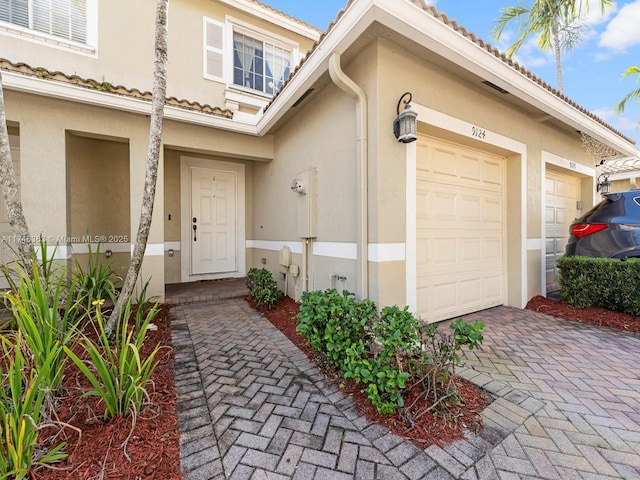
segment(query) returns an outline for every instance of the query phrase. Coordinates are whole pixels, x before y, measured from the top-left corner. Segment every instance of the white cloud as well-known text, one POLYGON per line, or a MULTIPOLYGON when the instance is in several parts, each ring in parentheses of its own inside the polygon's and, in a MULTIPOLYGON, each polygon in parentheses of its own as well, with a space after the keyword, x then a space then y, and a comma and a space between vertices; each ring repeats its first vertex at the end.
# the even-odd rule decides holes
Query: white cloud
POLYGON ((635 45, 640 44, 640 28, 637 27, 640 23, 640 0, 634 0, 621 8, 617 14, 608 24, 605 30, 600 37, 599 46, 610 49, 617 52, 623 52, 628 48, 635 45))
POLYGON ((629 112, 626 111, 622 114, 618 114, 613 108, 605 108, 594 110, 593 113, 615 128, 631 137, 637 136, 640 125, 640 119, 637 113, 633 114, 631 110, 632 106, 630 103, 627 109, 629 112))
POLYGON ((601 24, 608 22, 618 9, 616 3, 606 8, 606 9, 603 15, 600 5, 600 0, 581 0, 581 4, 578 6, 581 13, 581 19, 584 24, 590 27, 594 27, 601 24))

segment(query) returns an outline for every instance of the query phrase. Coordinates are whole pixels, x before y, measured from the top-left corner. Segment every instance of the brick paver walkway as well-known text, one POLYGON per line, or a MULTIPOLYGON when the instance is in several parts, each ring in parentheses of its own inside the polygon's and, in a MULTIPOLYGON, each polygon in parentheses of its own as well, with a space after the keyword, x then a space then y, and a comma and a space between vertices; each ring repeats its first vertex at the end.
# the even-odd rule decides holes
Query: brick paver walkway
POLYGON ((326 381, 304 354, 266 320, 230 291, 227 284, 223 295, 209 295, 202 301, 172 308, 173 343, 176 350, 176 378, 181 439, 181 464, 185 480, 212 479, 424 479, 640 478, 640 337, 556 320, 541 314, 501 307, 470 316, 487 322, 484 347, 467 355, 468 366, 459 373, 491 391, 498 398, 482 415, 485 427, 479 436, 469 433, 466 439, 443 448, 433 446, 423 451, 359 416, 350 399, 326 381))
POLYGON ((541 402, 543 406, 523 423, 484 459, 491 475, 497 472, 500 478, 589 479, 619 478, 640 479, 640 336, 598 327, 563 321, 533 312, 501 307, 471 316, 486 322, 485 341, 481 350, 467 353, 467 364, 475 370, 507 384, 541 402))

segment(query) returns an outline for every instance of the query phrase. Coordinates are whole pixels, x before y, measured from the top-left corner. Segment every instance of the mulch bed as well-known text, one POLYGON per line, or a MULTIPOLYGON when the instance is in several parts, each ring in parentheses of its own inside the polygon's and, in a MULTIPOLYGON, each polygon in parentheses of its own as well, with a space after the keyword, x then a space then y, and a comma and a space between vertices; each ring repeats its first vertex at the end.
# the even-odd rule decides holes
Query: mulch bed
MULTIPOLYGON (((457 377, 456 383, 461 395, 461 402, 457 405, 447 404, 451 415, 437 416, 426 414, 419 418, 413 425, 409 425, 399 411, 392 415, 381 415, 367 399, 362 384, 357 384, 350 380, 343 379, 335 369, 327 363, 323 355, 313 349, 296 329, 296 321, 295 317, 299 310, 299 305, 289 297, 285 297, 272 309, 258 307, 252 299, 247 296, 247 301, 252 307, 260 312, 301 350, 318 365, 320 371, 346 394, 352 397, 360 412, 370 421, 384 426, 397 435, 412 442, 422 449, 434 444, 441 446, 454 441, 464 438, 464 433, 469 430, 479 432, 482 427, 478 414, 494 400, 490 394, 484 390, 457 377)), ((407 406, 411 403, 419 392, 414 389, 408 391, 406 397, 407 406)), ((415 405, 414 410, 430 406, 421 401, 415 405)))
POLYGON ((160 363, 152 376, 152 383, 149 390, 151 404, 138 415, 132 430, 132 418, 114 418, 107 422, 102 421, 104 409, 96 397, 81 397, 91 386, 75 365, 70 362, 66 369, 63 386, 65 393, 56 406, 57 420, 76 428, 46 429, 41 434, 41 440, 56 434, 56 438, 47 438, 50 446, 66 440, 67 445, 64 449, 70 456, 51 468, 41 467, 31 474, 33 480, 102 479, 135 480, 139 479, 160 480, 181 480, 179 438, 176 411, 176 395, 173 370, 174 352, 171 346, 171 336, 168 306, 162 306, 153 323, 159 327, 157 331, 148 331, 142 353, 144 358, 159 343, 165 347, 155 356, 160 363))
POLYGON ((536 296, 531 299, 526 306, 527 309, 571 321, 583 323, 588 323, 633 333, 640 333, 640 318, 625 313, 613 311, 597 307, 590 307, 582 309, 571 306, 566 302, 547 298, 540 296, 536 296))
MULTIPOLYGON (((151 405, 137 417, 133 431, 131 418, 117 418, 103 423, 102 418, 103 409, 96 397, 80 397, 90 386, 74 365, 69 364, 65 373, 64 386, 65 395, 56 404, 57 420, 74 426, 55 431, 58 437, 47 440, 51 444, 66 440, 69 457, 52 468, 40 468, 31 474, 32 480, 103 479, 134 480, 142 479, 159 480, 181 480, 179 438, 177 422, 173 364, 174 352, 172 348, 168 306, 163 306, 154 322, 158 327, 158 331, 149 331, 144 351, 149 352, 158 342, 165 347, 159 355, 160 364, 152 376, 153 384, 150 390, 151 405)), ((271 310, 258 309, 300 349, 316 362, 325 376, 335 382, 345 394, 351 396, 361 412, 371 421, 385 426, 398 435, 424 448, 432 444, 442 445, 462 438, 466 430, 478 431, 481 427, 478 415, 493 399, 485 391, 458 378, 462 401, 455 414, 455 420, 426 414, 412 427, 399 415, 380 415, 367 400, 361 386, 341 378, 319 353, 314 351, 295 329, 298 304, 287 297, 271 310)), ((629 315, 598 308, 577 309, 563 302, 539 296, 531 299, 526 308, 568 320, 598 325, 640 334, 640 319, 629 315)), ((41 439, 55 432, 51 429, 42 431, 41 439)), ((409 401, 416 392, 408 392, 409 401)))

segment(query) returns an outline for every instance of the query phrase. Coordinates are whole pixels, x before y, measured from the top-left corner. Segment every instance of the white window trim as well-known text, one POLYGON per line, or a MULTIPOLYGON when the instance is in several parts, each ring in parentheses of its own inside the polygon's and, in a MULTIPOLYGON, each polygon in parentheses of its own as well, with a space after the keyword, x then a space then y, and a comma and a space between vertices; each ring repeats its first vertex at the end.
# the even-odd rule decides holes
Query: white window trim
POLYGON ((226 26, 223 22, 207 17, 203 17, 203 75, 205 79, 222 82, 226 81, 224 78, 226 67, 225 63, 226 37, 226 26), (207 51, 213 51, 222 55, 223 63, 223 76, 221 77, 208 74, 207 69, 207 51), (217 25, 221 27, 223 32, 223 48, 219 49, 209 46, 207 42, 207 26, 209 23, 217 25))
POLYGON ((255 95, 262 95, 269 99, 273 96, 269 94, 234 84, 233 79, 234 58, 233 55, 233 35, 237 32, 248 36, 252 38, 290 51, 291 57, 291 72, 299 61, 299 44, 295 42, 263 29, 256 27, 231 16, 226 15, 226 24, 230 27, 225 29, 225 46, 224 69, 225 79, 228 89, 236 90, 239 92, 249 92, 255 95))
POLYGON ((300 61, 300 50, 299 43, 250 24, 231 16, 227 15, 224 22, 208 17, 203 17, 203 48, 202 52, 203 78, 225 84, 225 97, 226 107, 237 114, 241 106, 259 110, 263 108, 272 98, 271 94, 234 84, 233 79, 234 64, 233 45, 233 36, 235 31, 255 39, 288 50, 291 55, 291 72, 300 61), (223 60, 223 78, 207 74, 207 51, 215 51, 222 54, 223 60), (221 27, 223 31, 223 46, 221 50, 209 47, 207 43, 207 26, 210 22, 221 27))
POLYGON ((69 40, 59 37, 47 34, 7 22, 0 21, 0 35, 15 38, 50 47, 66 51, 93 57, 97 57, 98 41, 98 0, 86 0, 86 9, 87 25, 86 35, 87 43, 85 44, 69 40))

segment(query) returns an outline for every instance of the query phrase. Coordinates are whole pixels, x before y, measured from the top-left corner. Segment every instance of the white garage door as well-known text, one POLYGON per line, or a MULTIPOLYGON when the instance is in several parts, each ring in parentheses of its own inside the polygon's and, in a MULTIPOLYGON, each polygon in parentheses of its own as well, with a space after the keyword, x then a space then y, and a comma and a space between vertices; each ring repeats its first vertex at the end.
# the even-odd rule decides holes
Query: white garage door
POLYGON ((580 182, 578 178, 547 170, 545 182, 546 200, 545 217, 546 236, 545 247, 546 279, 547 293, 561 289, 556 279, 558 275, 557 260, 564 254, 569 235, 569 228, 572 221, 581 214, 577 209, 577 204, 581 197, 580 182))
POLYGON ((504 200, 505 158, 463 146, 428 137, 421 137, 418 144, 417 179, 417 280, 418 314, 423 320, 432 322, 450 318, 504 303, 505 277, 505 209, 504 200))

